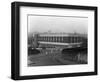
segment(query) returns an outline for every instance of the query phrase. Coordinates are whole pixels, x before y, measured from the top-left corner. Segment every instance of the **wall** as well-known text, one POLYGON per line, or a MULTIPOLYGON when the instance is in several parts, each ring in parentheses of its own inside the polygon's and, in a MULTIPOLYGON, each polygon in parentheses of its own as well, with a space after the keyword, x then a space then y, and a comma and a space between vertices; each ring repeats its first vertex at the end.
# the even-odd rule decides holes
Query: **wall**
MULTIPOLYGON (((0 44, 0 82, 12 82, 14 81, 10 79, 10 74, 11 70, 10 65, 11 67, 11 2, 15 1, 13 0, 1 0, 0 3, 0 11, 1 9, 0 16, 0 39, 1 37, 0 44)), ((85 5, 94 6, 98 6, 98 11, 99 9, 100 10, 100 0, 19 0, 22 1, 34 2, 49 3, 65 4, 80 5, 85 5)), ((36 82, 41 82, 39 81, 48 82, 46 81, 50 82, 54 81, 56 82, 60 82, 60 81, 64 82, 68 81, 69 82, 76 82, 74 81, 79 82, 90 82, 92 81, 99 82, 100 75, 96 76, 90 76, 78 77, 58 78, 48 79, 44 79, 34 80, 36 82)), ((32 80, 26 80, 26 82, 30 81, 30 82, 34 81, 32 80)), ((98 21, 100 21, 100 17, 98 16, 98 21)), ((100 37, 99 39, 98 43, 100 41, 100 37)), ((99 44, 99 49, 100 47, 100 42, 99 44)), ((100 58, 100 55, 97 57, 100 58)), ((99 35, 100 35, 100 32, 99 33, 98 31, 99 35)), ((99 15, 100 11, 98 13, 99 15)), ((99 32, 100 30, 100 28, 99 30, 98 28, 99 32)), ((99 67, 100 69, 100 64, 99 67)), ((99 25, 98 26, 99 28, 99 25)), ((99 61, 100 63, 100 60, 99 61)), ((100 71, 99 72, 100 74, 100 71)))

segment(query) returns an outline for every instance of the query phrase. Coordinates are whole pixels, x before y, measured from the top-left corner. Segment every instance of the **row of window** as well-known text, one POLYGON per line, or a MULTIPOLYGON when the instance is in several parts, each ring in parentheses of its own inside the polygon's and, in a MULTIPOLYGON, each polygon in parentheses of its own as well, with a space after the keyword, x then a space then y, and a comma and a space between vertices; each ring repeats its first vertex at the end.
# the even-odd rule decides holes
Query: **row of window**
POLYGON ((45 37, 41 36, 43 37, 38 37, 37 40, 40 41, 52 42, 56 42, 69 43, 76 43, 81 42, 85 39, 81 37, 45 37))

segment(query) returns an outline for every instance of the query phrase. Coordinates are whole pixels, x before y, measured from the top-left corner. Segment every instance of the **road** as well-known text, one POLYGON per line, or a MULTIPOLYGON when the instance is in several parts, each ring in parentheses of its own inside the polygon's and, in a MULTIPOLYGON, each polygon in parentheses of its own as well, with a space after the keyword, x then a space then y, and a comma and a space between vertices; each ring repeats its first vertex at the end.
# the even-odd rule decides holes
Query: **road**
POLYGON ((58 65, 64 65, 75 64, 77 63, 67 60, 63 60, 61 57, 61 53, 59 52, 47 53, 43 52, 43 53, 35 55, 29 55, 28 58, 28 66, 45 66, 58 65))

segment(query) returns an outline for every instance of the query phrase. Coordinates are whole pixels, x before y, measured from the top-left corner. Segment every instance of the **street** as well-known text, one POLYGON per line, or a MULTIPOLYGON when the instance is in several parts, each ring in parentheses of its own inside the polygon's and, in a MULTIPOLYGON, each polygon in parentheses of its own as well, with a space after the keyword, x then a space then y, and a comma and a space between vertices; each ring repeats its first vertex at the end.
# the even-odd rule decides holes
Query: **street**
POLYGON ((58 65, 65 65, 76 64, 78 64, 72 61, 67 60, 63 60, 61 56, 63 55, 61 54, 59 50, 58 52, 56 51, 50 52, 50 50, 45 50, 47 51, 43 51, 42 53, 34 55, 29 55, 28 58, 28 66, 45 66, 58 65))

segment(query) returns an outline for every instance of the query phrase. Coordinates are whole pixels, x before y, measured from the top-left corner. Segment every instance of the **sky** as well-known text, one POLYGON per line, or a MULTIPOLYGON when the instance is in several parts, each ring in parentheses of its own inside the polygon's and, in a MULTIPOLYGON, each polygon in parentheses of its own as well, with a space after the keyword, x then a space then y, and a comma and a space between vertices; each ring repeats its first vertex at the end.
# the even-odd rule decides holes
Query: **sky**
POLYGON ((83 33, 87 34, 88 30, 88 18, 86 17, 71 17, 65 16, 67 17, 59 16, 49 16, 35 15, 29 15, 28 18, 28 33, 29 35, 34 33, 35 32, 40 32, 41 33, 50 31, 54 33, 60 33, 58 32, 62 33, 60 32, 71 33, 75 33, 73 32, 78 33, 85 34, 83 33))

